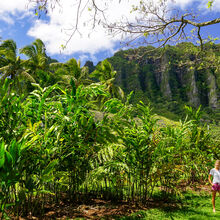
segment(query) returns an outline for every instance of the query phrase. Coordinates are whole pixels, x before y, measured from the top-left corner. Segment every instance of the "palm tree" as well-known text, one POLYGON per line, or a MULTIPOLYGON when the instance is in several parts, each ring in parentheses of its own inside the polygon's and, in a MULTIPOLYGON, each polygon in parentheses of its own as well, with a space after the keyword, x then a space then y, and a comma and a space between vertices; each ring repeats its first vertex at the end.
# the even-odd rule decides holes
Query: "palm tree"
POLYGON ((34 78, 28 73, 25 67, 25 61, 20 59, 20 56, 17 56, 17 47, 16 43, 12 40, 6 40, 2 42, 0 46, 1 64, 0 72, 1 76, 1 80, 3 81, 7 78, 10 78, 12 81, 12 85, 17 85, 20 92, 22 90, 21 85, 21 80, 27 80, 31 82, 35 82, 34 78))
POLYGON ((55 76, 51 71, 50 67, 54 65, 57 66, 57 61, 52 59, 46 55, 46 49, 44 44, 42 40, 38 39, 37 39, 30 45, 28 45, 20 49, 20 53, 25 55, 29 58, 26 62, 25 64, 28 69, 28 71, 33 73, 39 84, 43 87, 48 86, 48 84, 54 83, 56 81, 55 76), (55 63, 52 62, 54 61, 55 63))
POLYGON ((38 39, 37 39, 30 45, 28 45, 20 49, 20 53, 25 55, 29 58, 26 63, 27 67, 31 69, 32 71, 36 72, 36 70, 41 69, 39 70, 44 70, 44 71, 49 69, 49 65, 48 58, 46 54, 46 49, 44 44, 42 40, 38 39))
POLYGON ((76 88, 80 85, 82 84, 84 85, 88 85, 92 83, 92 80, 89 79, 89 74, 88 67, 82 67, 81 69, 81 64, 79 60, 78 62, 73 58, 72 58, 63 64, 59 63, 54 64, 53 66, 55 67, 59 67, 55 73, 58 76, 56 76, 59 80, 60 83, 66 85, 64 86, 69 86, 70 84, 71 79, 74 81, 76 88))
POLYGON ((81 69, 81 64, 79 60, 78 62, 73 58, 71 59, 65 63, 65 67, 68 72, 69 77, 73 79, 75 83, 76 87, 77 87, 81 84, 87 85, 91 83, 92 81, 88 79, 89 73, 88 68, 86 67, 82 67, 81 69))
POLYGON ((98 65, 97 66, 95 71, 91 73, 91 75, 89 76, 93 77, 98 78, 100 82, 104 85, 105 85, 107 91, 111 94, 112 98, 116 98, 123 99, 124 97, 124 93, 122 89, 118 86, 114 84, 116 73, 117 75, 117 72, 113 70, 113 68, 110 62, 106 59, 103 61, 98 65))

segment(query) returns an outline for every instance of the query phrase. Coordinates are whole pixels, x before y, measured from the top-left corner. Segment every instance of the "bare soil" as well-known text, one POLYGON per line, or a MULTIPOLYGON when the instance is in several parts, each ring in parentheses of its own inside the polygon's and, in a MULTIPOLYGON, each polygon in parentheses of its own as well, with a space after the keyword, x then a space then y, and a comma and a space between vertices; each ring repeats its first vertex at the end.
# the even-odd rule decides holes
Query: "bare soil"
MULTIPOLYGON (((146 204, 135 202, 127 202, 123 201, 116 203, 107 200, 101 199, 90 199, 89 201, 83 202, 76 204, 63 200, 56 204, 48 204, 45 206, 44 215, 39 217, 40 216, 34 216, 30 214, 26 217, 12 217, 12 219, 21 220, 29 220, 33 219, 37 220, 68 219, 108 219, 117 219, 123 216, 128 216, 137 211, 142 210, 146 210, 152 208, 159 208, 157 207, 163 208, 176 209, 183 205, 180 203, 170 202, 162 200, 146 201, 146 204)), ((211 193, 209 185, 195 185, 189 188, 198 194, 202 192, 207 193, 211 193)))

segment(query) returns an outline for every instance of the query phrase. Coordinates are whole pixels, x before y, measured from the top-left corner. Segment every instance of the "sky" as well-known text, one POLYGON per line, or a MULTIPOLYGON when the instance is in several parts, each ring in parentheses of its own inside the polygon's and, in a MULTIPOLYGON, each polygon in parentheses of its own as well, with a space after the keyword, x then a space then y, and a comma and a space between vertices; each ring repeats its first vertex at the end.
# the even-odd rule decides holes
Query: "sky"
MULTIPOLYGON (((31 44, 35 39, 39 38, 45 42, 47 54, 51 57, 56 59, 61 62, 65 62, 71 58, 80 59, 83 64, 85 61, 90 60, 96 63, 99 61, 111 56, 117 51, 121 49, 121 35, 111 37, 101 25, 97 25, 93 30, 92 25, 92 13, 89 4, 82 13, 79 20, 79 27, 80 33, 76 32, 68 43, 66 48, 62 50, 62 47, 69 38, 76 20, 76 15, 77 5, 75 4, 76 0, 59 0, 60 4, 52 9, 49 6, 47 14, 41 14, 40 18, 36 14, 35 10, 36 6, 28 0, 0 0, 0 36, 2 40, 9 39, 15 40, 18 48, 31 44)), ((215 0, 212 9, 207 9, 207 5, 208 0, 168 0, 168 7, 173 8, 177 8, 181 11, 186 10, 193 10, 200 14, 202 19, 212 19, 220 17, 220 0, 215 0)), ((113 0, 105 10, 105 14, 108 20, 112 22, 116 22, 126 18, 130 21, 134 21, 135 17, 140 16, 134 12, 130 13, 132 5, 136 5, 141 0, 122 0, 120 4, 118 4, 118 0, 113 0)), ((203 34, 215 37, 220 37, 220 24, 216 24, 205 28, 203 28, 203 34)), ((104 3, 111 0, 97 0, 98 7, 105 8, 104 3)), ((82 0, 82 8, 86 1, 88 0, 82 0)))

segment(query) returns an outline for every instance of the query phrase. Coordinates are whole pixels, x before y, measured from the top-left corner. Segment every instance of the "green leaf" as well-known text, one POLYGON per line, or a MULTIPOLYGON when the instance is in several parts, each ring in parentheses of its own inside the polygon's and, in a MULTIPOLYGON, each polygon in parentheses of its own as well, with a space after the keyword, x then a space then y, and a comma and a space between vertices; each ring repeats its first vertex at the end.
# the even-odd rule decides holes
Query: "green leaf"
POLYGON ((58 162, 58 159, 51 161, 47 166, 43 172, 43 175, 47 175, 53 171, 54 167, 58 162))
POLYGON ((17 142, 15 141, 17 140, 13 140, 13 143, 12 141, 11 145, 9 149, 9 152, 13 159, 13 161, 16 161, 20 155, 20 153, 17 142))
POLYGON ((207 8, 211 8, 213 5, 214 0, 210 0, 209 2, 208 0, 207 7, 207 8))
POLYGON ((76 93, 76 86, 74 81, 71 77, 70 85, 71 83, 72 88, 72 92, 71 93, 72 97, 75 97, 76 93))
POLYGON ((6 151, 5 152, 5 158, 7 162, 6 164, 8 165, 12 165, 13 163, 13 159, 10 153, 6 151))
POLYGON ((148 31, 147 33, 146 31, 144 34, 144 38, 145 36, 147 38, 149 35, 148 31))
POLYGON ((5 162, 5 147, 4 142, 2 142, 0 148, 0 168, 2 168, 5 162))
POLYGON ((55 194, 48 190, 40 190, 39 193, 46 194, 55 195, 55 194))

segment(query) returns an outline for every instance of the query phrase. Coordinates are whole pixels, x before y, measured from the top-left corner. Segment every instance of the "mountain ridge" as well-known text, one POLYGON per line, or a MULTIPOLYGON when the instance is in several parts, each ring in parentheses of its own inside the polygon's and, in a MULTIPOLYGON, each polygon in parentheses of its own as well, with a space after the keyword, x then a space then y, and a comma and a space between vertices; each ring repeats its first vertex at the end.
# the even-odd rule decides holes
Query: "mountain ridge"
MULTIPOLYGON (((190 105, 196 108, 201 105, 205 108, 207 113, 214 113, 215 117, 217 114, 217 120, 219 120, 220 94, 220 72, 219 68, 220 60, 220 44, 214 44, 208 43, 204 45, 204 51, 201 51, 199 47, 191 43, 184 42, 174 46, 167 45, 164 49, 160 48, 155 48, 151 46, 147 47, 140 47, 135 49, 123 50, 117 52, 111 57, 108 60, 117 72, 116 80, 116 84, 120 86, 127 94, 132 91, 134 91, 134 93, 132 101, 135 102, 140 100, 152 103, 154 108, 162 108, 166 109, 165 105, 167 105, 168 110, 176 114, 182 113, 183 105, 190 105)), ((95 68, 89 60, 85 65, 92 71, 95 68)))

